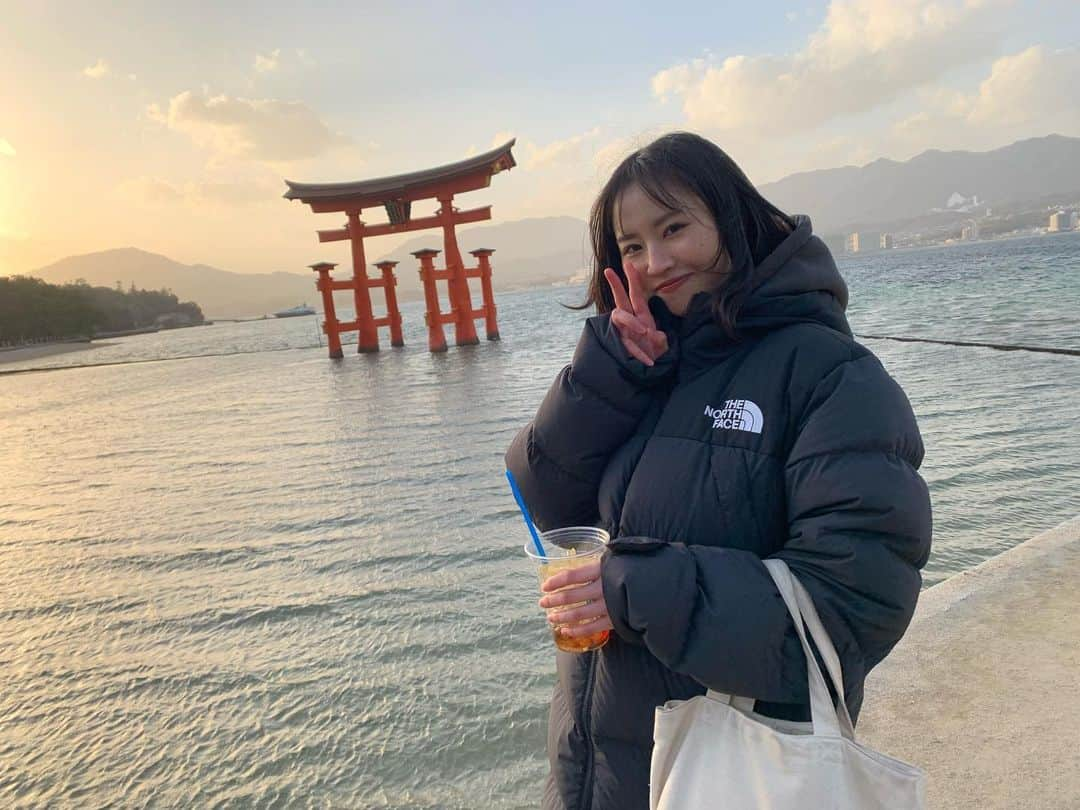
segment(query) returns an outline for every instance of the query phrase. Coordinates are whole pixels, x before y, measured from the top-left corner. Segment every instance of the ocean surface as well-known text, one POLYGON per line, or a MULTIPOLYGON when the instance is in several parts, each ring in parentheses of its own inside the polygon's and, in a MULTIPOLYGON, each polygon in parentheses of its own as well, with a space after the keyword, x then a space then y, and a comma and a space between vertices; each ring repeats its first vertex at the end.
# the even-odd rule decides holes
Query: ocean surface
MULTIPOLYGON (((0 807, 176 807, 535 808, 546 769, 543 738, 555 664, 531 569, 520 550, 527 537, 503 478, 502 453, 570 356, 585 314, 559 306, 580 301, 582 287, 564 287, 497 295, 502 341, 429 354, 420 304, 404 306, 406 348, 366 355, 328 361, 314 318, 224 324, 120 339, 89 349, 0 369, 103 365, 0 377, 0 807)), ((929 586, 1080 513, 1080 357, 866 339, 912 400, 926 443, 925 475, 935 504, 935 544, 924 578, 929 586)), ((844 258, 840 263, 852 293, 849 314, 855 333, 1080 349, 1080 233, 844 258)))

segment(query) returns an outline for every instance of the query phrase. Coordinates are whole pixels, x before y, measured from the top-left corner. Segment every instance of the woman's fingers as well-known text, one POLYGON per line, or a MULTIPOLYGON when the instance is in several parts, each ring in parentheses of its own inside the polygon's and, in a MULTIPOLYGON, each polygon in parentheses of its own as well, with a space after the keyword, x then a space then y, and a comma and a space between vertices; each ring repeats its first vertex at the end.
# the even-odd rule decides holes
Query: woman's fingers
POLYGON ((667 337, 656 329, 654 320, 643 295, 640 276, 636 268, 628 261, 623 261, 630 289, 629 297, 617 273, 610 267, 605 269, 604 275, 611 289, 616 306, 610 318, 618 330, 624 346, 629 354, 647 366, 654 366, 654 360, 667 350, 667 337))
MULTIPOLYGON (((600 558, 596 560, 571 568, 561 570, 546 579, 541 585, 541 590, 549 594, 541 600, 541 607, 550 607, 544 602, 556 596, 550 592, 572 585, 580 585, 596 581, 600 575, 601 565, 600 558)), ((571 599, 570 601, 581 601, 571 599)), ((560 604, 568 603, 565 601, 560 604)))
POLYGON ((552 610, 548 612, 547 619, 549 623, 556 626, 570 624, 585 620, 592 620, 606 614, 604 606, 592 603, 563 610, 552 610))
POLYGON ((612 312, 611 319, 622 332, 628 332, 638 337, 644 337, 648 331, 638 318, 626 311, 621 309, 617 309, 612 312))
POLYGON ((653 366, 655 362, 648 352, 637 343, 623 336, 622 342, 628 353, 633 357, 637 359, 645 365, 649 367, 653 366))
POLYGON ((568 602, 548 609, 547 615, 549 623, 556 624, 565 624, 598 617, 606 613, 606 605, 603 598, 602 587, 598 581, 589 585, 571 589, 559 593, 567 595, 568 602))
POLYGON ((668 343, 666 333, 654 329, 648 333, 648 339, 650 343, 651 353, 654 358, 658 358, 668 350, 668 343))
POLYGON ((601 620, 609 620, 606 604, 603 597, 602 586, 598 580, 585 585, 569 588, 554 595, 558 597, 557 604, 547 610, 547 621, 561 633, 572 628, 576 631, 579 626, 601 620))
POLYGON ((555 628, 560 636, 574 638, 588 636, 604 630, 614 630, 612 621, 606 612, 603 616, 596 619, 588 623, 579 624, 570 626, 558 626, 555 628))
POLYGON ((629 298, 620 278, 615 270, 609 267, 605 269, 604 275, 612 292, 616 307, 631 313, 633 312, 629 298))
POLYGON ((655 329, 656 325, 651 312, 648 307, 647 299, 643 292, 643 285, 639 271, 630 262, 624 262, 624 268, 626 272, 629 289, 629 297, 633 312, 648 329, 655 329))

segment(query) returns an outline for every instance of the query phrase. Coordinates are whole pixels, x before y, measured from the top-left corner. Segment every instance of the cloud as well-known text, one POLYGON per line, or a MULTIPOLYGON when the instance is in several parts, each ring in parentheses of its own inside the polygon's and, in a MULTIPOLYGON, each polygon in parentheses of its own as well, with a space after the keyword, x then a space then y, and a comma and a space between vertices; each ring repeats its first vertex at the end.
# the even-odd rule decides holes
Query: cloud
POLYGON ((6 139, 0 138, 0 156, 9 157, 15 157, 17 153, 13 146, 6 139))
MULTIPOLYGON (((522 169, 529 171, 540 169, 550 170, 561 167, 566 167, 581 162, 589 142, 597 138, 601 133, 600 127, 594 127, 587 131, 559 140, 540 145, 527 138, 516 137, 515 150, 518 152, 518 163, 522 169)), ((492 137, 490 149, 500 146, 515 137, 514 133, 507 131, 500 131, 492 137)), ((466 157, 476 155, 478 151, 475 145, 471 145, 466 152, 466 157)))
POLYGON ((108 63, 104 59, 99 58, 96 63, 83 69, 82 75, 92 79, 99 79, 109 74, 110 70, 108 63))
POLYGON ((971 93, 941 89, 923 94, 923 109, 897 122, 889 134, 900 150, 909 152, 927 147, 980 149, 997 148, 1017 139, 1054 133, 1080 135, 1080 49, 1049 50, 1043 46, 1035 46, 1000 58, 991 63, 988 74, 971 93))
POLYGON ((720 62, 699 59, 671 66, 652 77, 653 94, 661 99, 680 99, 688 126, 711 133, 736 133, 745 137, 788 135, 816 128, 833 120, 878 108, 956 68, 991 56, 999 38, 995 3, 971 1, 962 4, 951 0, 833 0, 822 25, 798 52, 782 55, 733 55, 720 62))
POLYGON ((254 62, 254 67, 257 72, 262 73, 276 71, 279 66, 280 49, 276 49, 271 52, 269 56, 264 56, 261 54, 256 54, 254 62))
POLYGON ((1042 46, 1034 46, 1023 51, 997 60, 992 65, 990 76, 981 83, 978 93, 971 101, 967 119, 974 124, 1001 124, 1014 125, 1035 122, 1058 122, 1067 127, 1075 127, 1080 120, 1080 49, 1048 50, 1042 46))
POLYGON ((596 138, 600 135, 600 127, 595 127, 590 130, 565 139, 551 142, 543 146, 528 144, 528 154, 524 166, 529 170, 552 167, 558 165, 575 162, 581 159, 583 145, 596 138))
POLYGON ((142 203, 157 205, 185 204, 199 206, 210 204, 231 207, 238 207, 265 202, 278 202, 284 186, 278 179, 266 177, 254 178, 210 179, 177 185, 157 177, 143 176, 122 184, 121 190, 125 195, 142 203))
POLYGON ((313 110, 301 102, 203 95, 185 91, 172 98, 166 111, 154 103, 146 111, 149 118, 173 130, 186 134, 197 144, 234 157, 274 162, 284 162, 317 157, 335 148, 352 143, 351 139, 330 129, 313 110))

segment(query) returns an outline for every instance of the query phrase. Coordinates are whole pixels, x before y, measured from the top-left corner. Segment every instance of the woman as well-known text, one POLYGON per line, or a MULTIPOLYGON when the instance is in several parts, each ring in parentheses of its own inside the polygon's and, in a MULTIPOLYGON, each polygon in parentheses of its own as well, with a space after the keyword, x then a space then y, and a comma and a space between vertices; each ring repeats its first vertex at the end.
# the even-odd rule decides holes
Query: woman
POLYGON ((595 263, 588 301, 601 314, 588 320, 571 363, 557 377, 533 421, 517 435, 505 457, 541 529, 586 524, 606 527, 613 540, 601 561, 548 579, 541 605, 568 636, 614 629, 608 645, 590 654, 557 653, 558 680, 550 709, 548 744, 551 771, 544 792, 544 808, 614 810, 647 807, 654 707, 705 693, 706 688, 756 698, 755 711, 777 718, 809 719, 806 665, 793 625, 761 558, 781 557, 809 591, 840 656, 849 711, 857 717, 866 676, 902 636, 914 609, 930 544, 931 520, 927 487, 917 472, 924 450, 908 399, 872 354, 853 340, 844 314, 848 292, 828 251, 805 216, 789 217, 763 198, 724 151, 698 136, 675 132, 626 157, 595 202, 590 221, 595 263))

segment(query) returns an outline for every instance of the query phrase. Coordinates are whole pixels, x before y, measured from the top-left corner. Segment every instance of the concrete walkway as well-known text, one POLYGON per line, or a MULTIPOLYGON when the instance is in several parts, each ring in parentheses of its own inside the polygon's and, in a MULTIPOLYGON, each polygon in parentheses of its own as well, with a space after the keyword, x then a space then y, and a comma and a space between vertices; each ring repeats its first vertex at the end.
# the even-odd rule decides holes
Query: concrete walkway
POLYGON ((928 806, 934 810, 958 808, 1034 808, 1044 810, 1080 808, 1080 516, 923 592, 908 634, 868 679, 864 707, 857 729, 857 738, 877 749, 923 767, 929 773, 928 806))

